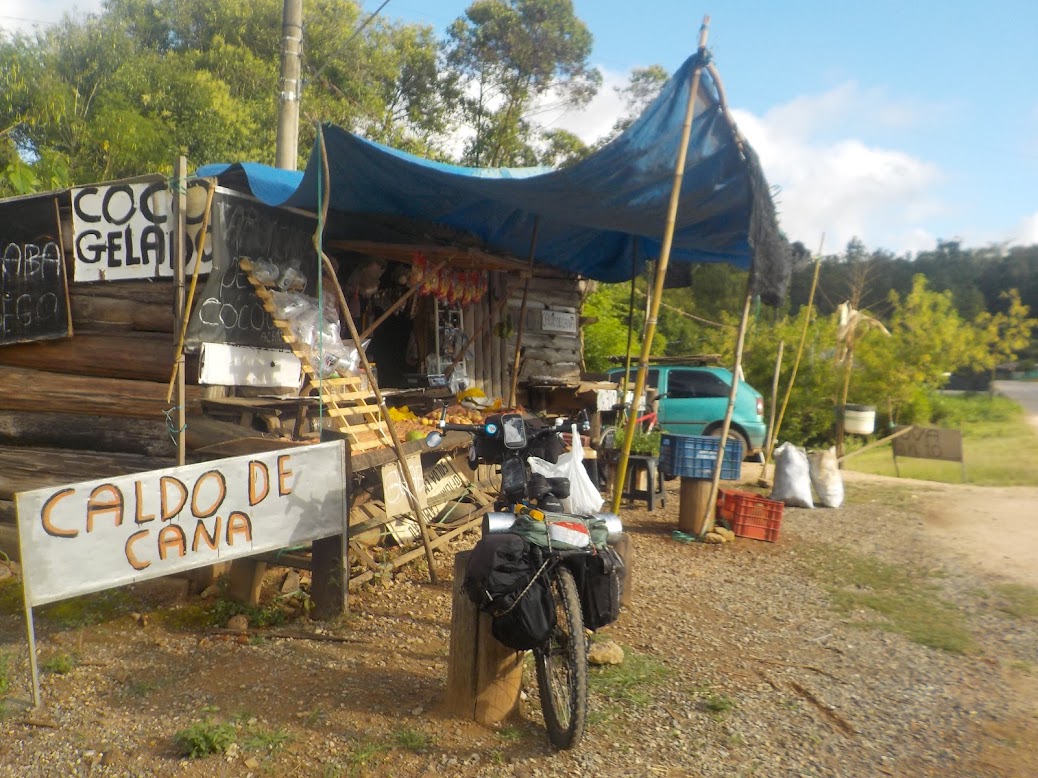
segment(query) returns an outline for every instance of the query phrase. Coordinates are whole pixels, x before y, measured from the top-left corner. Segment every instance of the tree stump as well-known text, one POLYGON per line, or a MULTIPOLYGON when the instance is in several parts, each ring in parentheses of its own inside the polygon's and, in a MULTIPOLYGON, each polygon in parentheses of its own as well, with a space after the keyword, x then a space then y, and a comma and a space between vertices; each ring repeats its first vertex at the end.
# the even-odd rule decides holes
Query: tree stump
POLYGON ((524 653, 515 651, 499 643, 491 634, 491 617, 479 611, 462 589, 462 585, 470 551, 457 553, 455 560, 450 643, 445 706, 449 714, 472 720, 483 725, 491 725, 506 720, 518 710, 524 653))
POLYGON ((681 477, 678 527, 680 531, 697 536, 701 534, 706 526, 708 519, 712 519, 714 510, 713 505, 707 511, 712 484, 712 480, 700 478, 681 477))

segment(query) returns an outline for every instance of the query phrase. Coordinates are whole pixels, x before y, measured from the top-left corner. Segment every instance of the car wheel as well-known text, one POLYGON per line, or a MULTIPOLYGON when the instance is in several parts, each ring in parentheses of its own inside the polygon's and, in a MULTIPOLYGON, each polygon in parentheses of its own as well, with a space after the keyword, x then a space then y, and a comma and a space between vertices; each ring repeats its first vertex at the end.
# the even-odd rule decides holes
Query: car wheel
MULTIPOLYGON (((746 437, 740 432, 734 429, 730 429, 728 435, 728 440, 738 440, 742 445, 742 450, 745 458, 749 452, 749 446, 746 437)), ((716 427, 705 433, 709 436, 716 437, 720 437, 722 431, 721 427, 716 427)))

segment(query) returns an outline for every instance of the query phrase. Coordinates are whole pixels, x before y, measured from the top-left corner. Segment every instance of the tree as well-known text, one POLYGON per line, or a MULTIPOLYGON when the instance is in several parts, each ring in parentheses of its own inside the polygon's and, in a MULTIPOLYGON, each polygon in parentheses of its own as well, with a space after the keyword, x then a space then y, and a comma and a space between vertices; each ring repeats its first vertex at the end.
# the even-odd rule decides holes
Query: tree
POLYGON ((616 121, 608 134, 602 138, 598 145, 603 146, 625 131, 644 111, 659 94, 669 77, 669 73, 659 64, 633 69, 629 77, 627 85, 623 87, 614 87, 615 93, 625 101, 624 115, 616 121))
POLYGON ((560 105, 579 108, 591 100, 601 83, 601 74, 588 63, 593 38, 585 25, 575 16, 571 0, 475 0, 448 30, 448 64, 457 71, 465 87, 458 112, 473 134, 462 155, 462 163, 478 167, 530 165, 538 159, 533 121, 535 110, 544 108, 540 101, 550 96, 560 105))
MULTIPOLYGON (((4 75, 0 103, 0 191, 19 192, 55 183, 61 186, 145 173, 170 173, 175 156, 185 154, 191 164, 244 161, 274 161, 282 3, 273 0, 108 0, 102 13, 79 22, 69 19, 39 34, 0 41, 0 70, 4 75)), ((315 137, 314 121, 331 121, 377 140, 430 156, 446 157, 442 146, 457 93, 451 89, 457 77, 443 64, 440 45, 428 26, 383 22, 352 35, 361 10, 354 0, 315 0, 307 5, 307 36, 303 112, 311 121, 301 123, 300 144, 308 151, 315 137)))
POLYGON ((863 371, 855 377, 856 397, 878 402, 889 399, 902 422, 929 421, 931 394, 946 383, 949 375, 958 368, 972 364, 978 354, 978 331, 960 318, 954 306, 951 292, 931 292, 923 275, 914 276, 911 292, 902 299, 896 292, 889 293, 894 311, 888 326, 891 338, 868 338, 858 345, 856 354, 863 371))
POLYGON ((1030 308, 1022 303, 1019 293, 1015 288, 1003 293, 1002 298, 1008 301, 1008 311, 993 314, 985 311, 977 317, 976 324, 980 331, 981 352, 977 360, 977 368, 989 370, 993 379, 998 366, 1009 361, 1031 344, 1032 333, 1038 325, 1038 319, 1028 317, 1030 308))

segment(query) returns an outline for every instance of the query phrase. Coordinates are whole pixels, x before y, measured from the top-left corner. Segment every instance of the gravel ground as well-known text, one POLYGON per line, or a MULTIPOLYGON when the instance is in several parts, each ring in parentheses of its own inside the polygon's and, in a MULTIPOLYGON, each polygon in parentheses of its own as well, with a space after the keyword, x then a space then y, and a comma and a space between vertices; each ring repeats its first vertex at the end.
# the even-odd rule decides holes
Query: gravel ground
POLYGON ((555 754, 543 730, 532 675, 520 718, 495 730, 448 718, 439 711, 448 658, 452 553, 472 544, 470 537, 439 557, 440 585, 426 583, 417 569, 351 598, 351 614, 338 624, 291 626, 346 638, 351 642, 226 637, 183 626, 178 616, 198 602, 173 581, 138 587, 101 623, 81 627, 43 614, 37 620, 46 710, 26 710, 24 627, 8 596, 0 613, 0 656, 7 656, 8 694, 0 721, 0 776, 261 776, 575 776, 1030 776, 1038 773, 1031 751, 1036 733, 1038 625, 1032 616, 1010 616, 999 609, 997 580, 982 578, 927 541, 917 504, 921 490, 954 492, 954 487, 848 479, 848 501, 841 509, 786 509, 776 544, 742 539, 719 546, 672 541, 678 509, 677 482, 671 482, 666 508, 652 512, 636 508, 623 512, 634 550, 631 606, 603 634, 625 649, 624 688, 593 678, 590 725, 579 749, 555 754), (945 602, 963 617, 977 646, 962 654, 928 648, 876 625, 874 611, 835 609, 831 592, 810 570, 833 556, 834 546, 924 572, 936 613, 945 602), (174 734, 205 719, 234 723, 237 744, 228 754, 190 760, 179 757, 174 734), (74 658, 69 672, 54 672, 54 656, 74 658))

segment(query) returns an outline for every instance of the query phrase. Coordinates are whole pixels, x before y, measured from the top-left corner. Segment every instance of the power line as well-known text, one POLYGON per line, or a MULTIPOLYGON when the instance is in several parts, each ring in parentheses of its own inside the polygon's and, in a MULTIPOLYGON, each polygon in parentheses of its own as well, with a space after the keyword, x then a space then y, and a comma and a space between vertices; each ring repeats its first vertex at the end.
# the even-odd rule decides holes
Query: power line
POLYGON ((348 39, 343 42, 343 43, 315 73, 312 77, 314 80, 318 79, 323 72, 327 67, 359 34, 367 25, 377 17, 382 10, 391 0, 383 0, 380 6, 358 27, 353 32, 348 39))

